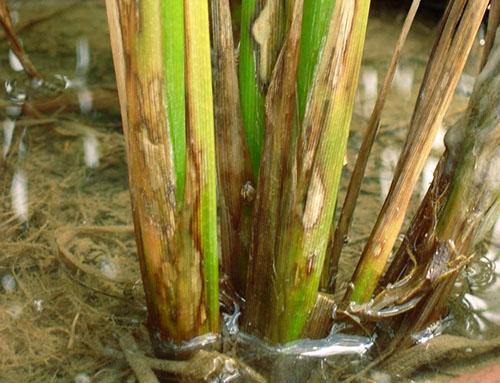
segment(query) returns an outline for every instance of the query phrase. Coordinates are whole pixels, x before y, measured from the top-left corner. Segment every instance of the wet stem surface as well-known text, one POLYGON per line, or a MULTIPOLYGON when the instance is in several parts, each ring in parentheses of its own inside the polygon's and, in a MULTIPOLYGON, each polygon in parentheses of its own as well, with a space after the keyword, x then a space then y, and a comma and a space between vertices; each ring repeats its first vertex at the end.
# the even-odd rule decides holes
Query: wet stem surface
MULTIPOLYGON (((19 115, 18 108, 1 109, 0 136, 0 282, 0 376, 7 381, 74 381, 85 382, 87 378, 121 380, 130 375, 128 364, 121 358, 116 333, 123 330, 134 333, 142 342, 139 346, 148 352, 148 338, 142 324, 145 314, 133 239, 124 233, 77 235, 69 248, 80 262, 93 270, 95 274, 74 273, 60 261, 54 242, 56 229, 65 226, 122 226, 131 224, 131 219, 124 146, 117 112, 108 113, 96 104, 92 94, 96 88, 114 88, 113 71, 106 27, 105 11, 101 2, 89 1, 72 12, 63 12, 34 23, 32 18, 41 19, 61 6, 59 2, 13 1, 11 6, 18 25, 33 23, 19 34, 25 47, 39 71, 50 75, 65 74, 76 96, 73 107, 56 114, 57 108, 45 117, 56 121, 38 126, 31 116, 19 115), (122 284, 111 282, 117 277, 138 283, 122 284)), ((417 21, 409 37, 382 120, 381 132, 378 137, 363 186, 348 245, 340 266, 340 275, 350 276, 388 187, 399 153, 433 36, 429 21, 417 21)), ((455 319, 449 332, 486 338, 498 331, 500 310, 498 305, 500 225, 497 221, 492 238, 478 249, 482 256, 472 263, 457 285, 452 313, 455 319)), ((392 11, 375 11, 369 23, 363 63, 349 143, 348 157, 342 180, 341 201, 362 137, 363 130, 372 107, 399 28, 395 21, 403 18, 392 11)), ((16 62, 2 41, 0 77, 4 85, 1 101, 54 97, 51 93, 32 88, 17 70, 16 62)), ((432 178, 432 174, 443 145, 438 141, 426 167, 413 206, 417 205, 432 178)), ((471 79, 464 75, 447 121, 455 120, 466 102, 465 98, 471 79)))

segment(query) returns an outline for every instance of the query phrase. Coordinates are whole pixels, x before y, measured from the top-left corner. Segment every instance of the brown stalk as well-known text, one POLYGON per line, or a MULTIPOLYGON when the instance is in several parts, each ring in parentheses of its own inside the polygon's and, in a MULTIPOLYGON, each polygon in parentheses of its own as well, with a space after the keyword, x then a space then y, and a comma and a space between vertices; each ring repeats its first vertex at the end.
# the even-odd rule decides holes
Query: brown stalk
POLYGON ((251 216, 251 204, 254 192, 253 186, 254 182, 242 121, 239 92, 230 9, 228 0, 211 0, 212 26, 212 43, 215 56, 213 81, 217 161, 219 196, 219 205, 223 270, 229 277, 238 293, 243 297, 245 292, 250 242, 251 216))
POLYGON ((469 255, 474 244, 478 242, 498 217, 500 190, 500 185, 495 179, 496 165, 500 158, 500 118, 498 114, 498 103, 500 99, 500 40, 485 68, 477 80, 466 114, 460 122, 448 131, 446 138, 447 151, 443 156, 436 171, 432 187, 422 203, 417 215, 422 221, 415 219, 407 234, 407 238, 398 254, 404 257, 407 263, 402 265, 398 261, 386 280, 395 284, 388 285, 368 304, 363 307, 363 311, 380 312, 387 308, 395 315, 410 311, 402 320, 402 328, 399 332, 400 338, 408 338, 407 333, 419 331, 440 318, 444 313, 453 284, 462 269, 472 259, 469 255), (411 300, 416 304, 412 307, 405 303, 411 300), (398 304, 405 310, 395 310, 398 304))
POLYGON ((326 267, 322 277, 322 288, 331 292, 335 291, 336 276, 338 271, 338 265, 343 245, 348 233, 366 169, 368 160, 380 123, 381 114, 384 107, 386 98, 392 83, 401 52, 420 4, 420 0, 413 0, 412 4, 404 22, 400 35, 395 47, 384 81, 383 85, 378 95, 373 111, 369 120, 363 140, 350 181, 338 223, 333 237, 333 241, 330 241, 327 251, 326 267))
POLYGON ((107 6, 119 94, 122 107, 124 132, 127 140, 127 153, 129 165, 129 178, 135 233, 148 310, 150 328, 161 332, 165 338, 178 337, 175 327, 171 321, 172 313, 166 302, 167 290, 162 281, 163 262, 173 238, 175 225, 175 198, 172 191, 176 187, 172 184, 173 176, 172 161, 169 155, 167 130, 163 129, 167 122, 165 110, 159 106, 164 104, 148 102, 149 98, 162 97, 162 74, 158 72, 154 73, 145 73, 140 66, 139 59, 136 53, 139 33, 139 11, 137 3, 108 0, 107 6))
POLYGON ((287 199, 283 189, 284 181, 291 171, 290 154, 293 146, 292 133, 296 109, 296 81, 299 57, 300 39, 303 0, 296 0, 294 5, 293 20, 283 48, 279 56, 273 73, 266 100, 266 132, 261 160, 256 200, 254 210, 252 233, 251 254, 249 264, 246 296, 247 300, 245 322, 246 328, 263 336, 269 324, 269 307, 272 296, 272 281, 275 276, 273 271, 280 229, 282 211, 287 199))
POLYGON ((383 272, 393 246, 400 231, 412 192, 430 151, 437 129, 441 124, 454 92, 488 3, 488 0, 473 1, 457 0, 449 3, 438 39, 436 43, 426 72, 410 127, 409 133, 388 195, 366 246, 353 278, 354 287, 347 292, 345 301, 366 302, 370 299, 383 272))

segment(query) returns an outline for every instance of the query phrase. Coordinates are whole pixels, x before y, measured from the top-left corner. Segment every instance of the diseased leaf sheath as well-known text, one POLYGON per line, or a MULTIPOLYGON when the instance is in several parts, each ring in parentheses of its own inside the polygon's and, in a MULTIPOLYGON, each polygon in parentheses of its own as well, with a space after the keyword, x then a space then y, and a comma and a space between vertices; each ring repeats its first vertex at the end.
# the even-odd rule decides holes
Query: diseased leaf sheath
POLYGON ((346 293, 345 301, 366 302, 370 299, 382 274, 401 227, 412 192, 430 151, 436 132, 442 121, 451 99, 488 3, 487 0, 477 1, 458 0, 450 3, 444 17, 422 85, 410 126, 410 130, 401 155, 390 190, 353 277, 354 288, 346 293))
POLYGON ((294 118, 296 111, 296 78, 298 63, 303 0, 296 0, 294 7, 294 16, 287 39, 279 57, 271 81, 266 102, 266 133, 260 168, 253 221, 251 252, 248 274, 247 291, 247 310, 245 318, 245 326, 251 331, 265 336, 266 330, 272 325, 269 321, 269 308, 270 302, 275 293, 272 289, 272 281, 274 277, 275 248, 279 239, 282 210, 287 191, 283 189, 284 182, 290 171, 290 153, 293 146, 292 139, 292 133, 294 118))
POLYGON ((241 104, 243 120, 252 167, 254 175, 258 175, 260 160, 264 138, 265 114, 265 97, 276 59, 282 46, 286 22, 285 11, 281 0, 242 0, 241 36, 240 41, 240 58, 239 73, 241 104))
POLYGON ((347 140, 355 93, 360 67, 369 8, 369 1, 337 1, 331 21, 328 36, 319 62, 304 119, 302 133, 298 144, 295 162, 297 174, 296 188, 291 190, 290 205, 283 223, 282 234, 278 237, 277 254, 275 263, 276 275, 273 279, 269 338, 274 342, 286 342, 300 337, 309 315, 315 303, 334 209, 347 140))
POLYGON ((201 334, 218 331, 218 292, 215 191, 216 185, 211 80, 208 6, 199 6, 186 17, 186 65, 188 128, 190 141, 184 207, 179 211, 176 201, 176 180, 173 143, 169 122, 165 72, 165 58, 162 54, 164 25, 160 0, 125 1, 107 0, 107 7, 127 149, 130 185, 135 233, 148 310, 151 335, 158 341, 179 344, 201 334))
POLYGON ((236 65, 234 54, 234 45, 231 26, 231 17, 228 0, 211 0, 213 48, 215 56, 213 81, 218 179, 220 208, 220 222, 223 268, 224 272, 228 274, 235 288, 242 297, 245 293, 246 279, 250 241, 251 219, 251 202, 254 185, 251 166, 242 123, 236 65))
POLYGON ((163 0, 161 4, 163 43, 163 58, 164 64, 166 97, 167 109, 173 153, 173 157, 176 179, 176 197, 178 205, 182 206, 184 194, 186 165, 185 89, 184 64, 184 4, 183 0, 163 0))
POLYGON ((164 338, 172 339, 176 336, 174 305, 167 306, 168 300, 164 282, 157 276, 164 260, 169 254, 168 243, 172 240, 175 229, 175 199, 172 192, 176 188, 171 182, 174 178, 169 139, 166 127, 167 123, 166 112, 161 103, 149 101, 163 101, 163 67, 155 54, 151 60, 147 57, 157 49, 161 52, 161 40, 156 38, 159 31, 159 18, 153 18, 149 28, 140 26, 139 12, 149 12, 148 6, 154 8, 154 4, 144 2, 140 10, 136 3, 107 0, 107 7, 110 20, 112 44, 123 118, 129 168, 130 188, 136 239, 148 310, 150 328, 154 331, 159 331, 164 338))
POLYGON ((300 59, 298 73, 297 85, 299 112, 299 121, 302 122, 304 117, 308 96, 314 79, 314 75, 318 62, 321 49, 324 45, 334 6, 336 0, 305 0, 304 5, 304 11, 301 35, 301 40, 300 59))
POLYGON ((208 1, 185 0, 186 58, 186 106, 188 149, 188 161, 185 204, 192 209, 192 215, 190 223, 191 231, 194 237, 195 251, 200 251, 203 260, 199 265, 204 278, 204 294, 206 301, 208 320, 208 329, 213 332, 219 332, 218 272, 217 219, 216 198, 216 169, 214 123, 211 67, 210 34, 208 1))
MULTIPOLYGON (((410 345, 414 340, 407 334, 415 334, 441 318, 445 314, 454 283, 459 273, 472 257, 469 257, 475 244, 481 241, 497 220, 500 209, 500 184, 495 176, 500 158, 500 117, 498 113, 498 104, 500 100, 500 40, 498 37, 484 69, 477 79, 465 116, 452 128, 448 131, 445 139, 447 151, 441 160, 433 182, 437 189, 444 187, 443 194, 433 201, 433 227, 429 234, 428 230, 419 231, 420 222, 414 221, 407 235, 411 244, 415 243, 421 245, 415 248, 418 268, 428 264, 428 272, 425 276, 427 280, 434 277, 435 283, 418 305, 401 319, 397 336, 393 343, 400 347, 410 345)), ((408 275, 414 274, 412 269, 408 268, 408 275)), ((429 204, 425 200, 420 209, 429 204)))

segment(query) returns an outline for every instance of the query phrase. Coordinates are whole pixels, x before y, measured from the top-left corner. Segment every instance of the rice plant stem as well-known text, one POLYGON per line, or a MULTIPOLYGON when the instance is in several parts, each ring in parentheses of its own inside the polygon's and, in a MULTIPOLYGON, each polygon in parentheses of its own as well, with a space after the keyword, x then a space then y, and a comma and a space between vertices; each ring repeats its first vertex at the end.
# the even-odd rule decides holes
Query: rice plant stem
POLYGON ((354 97, 360 68, 370 1, 366 0, 350 1, 338 0, 331 19, 327 39, 319 62, 304 119, 302 133, 297 146, 297 155, 294 163, 297 169, 296 189, 292 189, 291 201, 282 234, 279 238, 272 292, 271 317, 269 321, 269 338, 274 342, 282 343, 299 338, 315 303, 334 211, 354 101, 354 97))
POLYGON ((357 199, 358 198, 369 157, 380 123, 380 119, 387 95, 390 89, 394 76, 401 52, 420 4, 420 0, 413 0, 412 4, 408 12, 399 37, 394 50, 384 81, 368 123, 364 137, 348 187, 346 196, 332 242, 328 248, 323 286, 326 291, 334 292, 335 288, 335 284, 341 252, 344 242, 347 237, 357 199))
POLYGON ((352 301, 359 303, 367 302, 371 297, 382 274, 401 227, 412 192, 429 153, 437 130, 441 124, 454 92, 488 3, 488 0, 478 1, 457 0, 449 3, 446 13, 446 19, 443 24, 424 78, 406 142, 389 192, 353 277, 353 287, 346 292, 345 303, 352 301))

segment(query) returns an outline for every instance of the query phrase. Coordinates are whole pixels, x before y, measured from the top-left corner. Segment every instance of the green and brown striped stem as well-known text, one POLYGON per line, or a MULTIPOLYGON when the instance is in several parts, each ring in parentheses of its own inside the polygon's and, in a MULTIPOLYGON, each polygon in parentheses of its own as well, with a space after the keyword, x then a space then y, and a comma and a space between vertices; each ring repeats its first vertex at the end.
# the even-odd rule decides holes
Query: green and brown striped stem
POLYGON ((243 0, 241 13, 242 17, 241 26, 239 75, 242 115, 252 167, 255 177, 258 174, 261 154, 264 140, 265 120, 265 98, 275 63, 281 48, 286 28, 286 14, 284 3, 279 0, 243 0))
MULTIPOLYGON (((180 28, 183 23, 186 29, 173 33, 165 28, 165 3, 159 0, 126 1, 118 0, 107 0, 107 11, 126 142, 135 234, 148 310, 149 328, 154 338, 179 344, 199 335, 219 331, 215 155, 208 13, 208 3, 203 1, 172 1, 176 18, 184 7, 185 23, 177 19, 168 24, 180 28), (179 204, 177 194, 176 150, 173 146, 178 144, 171 131, 168 108, 178 104, 166 100, 179 89, 169 90, 167 74, 176 70, 166 65, 181 65, 166 58, 179 56, 180 42, 173 44, 163 42, 172 36, 185 39, 186 134, 188 144, 185 153, 179 153, 186 157, 186 169, 185 192, 179 204), (176 56, 171 52, 163 52, 174 48, 176 56)), ((172 81, 180 81, 180 75, 172 81)))
POLYGON ((223 271, 228 275, 233 285, 241 296, 245 295, 246 279, 250 242, 252 202, 254 195, 254 181, 242 121, 236 63, 234 55, 234 45, 231 25, 231 16, 228 0, 211 0, 213 50, 215 55, 213 77, 217 164, 219 192, 219 206, 222 258, 223 271))
POLYGON ((303 0, 296 0, 292 22, 287 39, 277 62, 270 85, 266 101, 266 133, 260 168, 253 221, 252 240, 246 293, 247 303, 247 310, 245 318, 245 325, 248 330, 266 338, 268 328, 272 326, 269 307, 274 294, 273 285, 277 244, 281 234, 283 212, 288 198, 285 179, 289 175, 291 168, 291 151, 294 146, 292 141, 294 120, 296 109, 296 80, 299 57, 300 39, 303 0))

